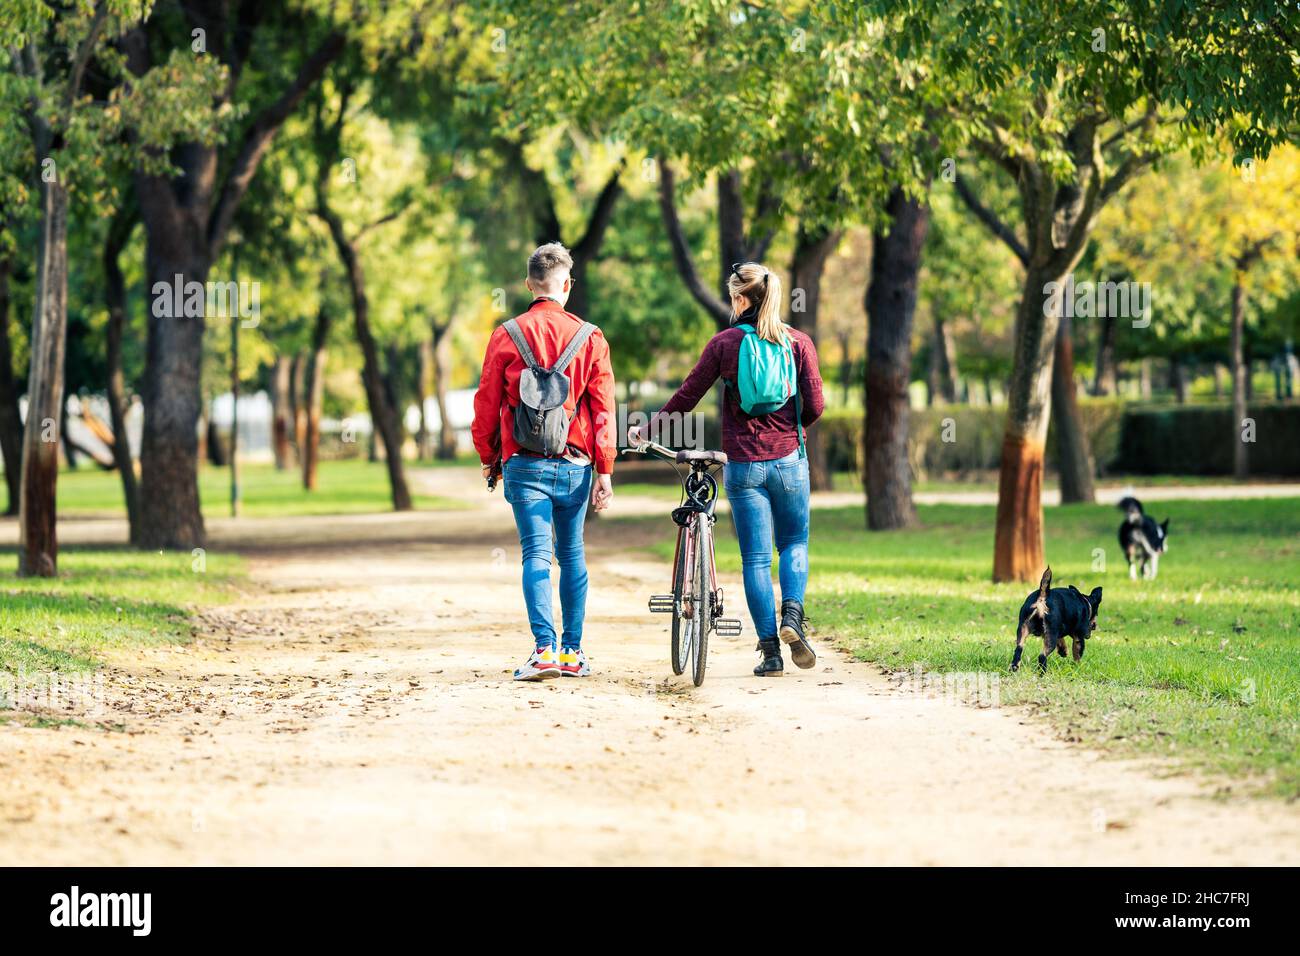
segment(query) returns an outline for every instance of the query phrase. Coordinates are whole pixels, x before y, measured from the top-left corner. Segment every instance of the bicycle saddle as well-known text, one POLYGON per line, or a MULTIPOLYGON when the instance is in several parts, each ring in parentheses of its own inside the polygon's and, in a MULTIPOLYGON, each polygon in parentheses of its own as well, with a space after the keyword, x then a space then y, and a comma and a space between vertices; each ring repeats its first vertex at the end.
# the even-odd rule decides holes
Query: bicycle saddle
POLYGON ((676 463, 686 463, 700 461, 723 465, 727 463, 727 456, 724 452, 718 451, 679 450, 676 454, 676 463))

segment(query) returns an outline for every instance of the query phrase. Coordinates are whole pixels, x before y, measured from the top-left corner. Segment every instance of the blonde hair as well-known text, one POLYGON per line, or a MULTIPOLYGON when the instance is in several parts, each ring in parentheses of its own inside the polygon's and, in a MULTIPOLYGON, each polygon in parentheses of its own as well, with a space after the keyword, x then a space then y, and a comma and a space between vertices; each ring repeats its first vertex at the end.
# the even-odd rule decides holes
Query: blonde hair
POLYGON ((785 344, 788 340, 787 328, 780 314, 782 287, 779 276, 762 265, 755 262, 733 264, 731 275, 726 283, 731 296, 743 296, 758 310, 754 324, 759 337, 775 344, 785 344))

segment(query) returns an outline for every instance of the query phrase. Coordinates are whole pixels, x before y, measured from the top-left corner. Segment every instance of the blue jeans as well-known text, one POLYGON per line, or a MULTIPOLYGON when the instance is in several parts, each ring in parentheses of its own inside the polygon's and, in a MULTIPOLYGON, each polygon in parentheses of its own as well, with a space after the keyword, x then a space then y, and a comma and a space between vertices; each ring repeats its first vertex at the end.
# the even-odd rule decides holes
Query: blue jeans
POLYGON ((553 553, 559 564, 564 647, 578 648, 581 642, 588 582, 583 539, 586 510, 591 488, 591 466, 571 463, 562 459, 545 459, 516 454, 507 461, 503 470, 505 500, 512 505, 522 550, 522 585, 529 623, 537 647, 556 647, 557 640, 552 609, 552 591, 550 573, 553 553))
POLYGON ((724 483, 741 552, 745 593, 748 607, 760 640, 774 640, 777 636, 776 609, 771 576, 773 536, 779 556, 779 576, 782 598, 803 602, 808 578, 809 499, 810 492, 808 462, 797 451, 779 460, 727 463, 724 472, 724 483))

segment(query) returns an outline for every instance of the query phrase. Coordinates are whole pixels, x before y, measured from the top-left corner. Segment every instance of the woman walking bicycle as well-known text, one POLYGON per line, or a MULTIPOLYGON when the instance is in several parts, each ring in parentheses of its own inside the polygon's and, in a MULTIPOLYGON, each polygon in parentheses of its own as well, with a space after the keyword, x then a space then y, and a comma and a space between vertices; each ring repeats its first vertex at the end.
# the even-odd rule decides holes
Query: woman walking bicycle
MULTIPOLYGON (((721 420, 723 450, 727 456, 723 479, 741 552, 746 600, 759 637, 760 663, 754 670, 755 676, 779 676, 784 672, 780 641, 789 645, 792 661, 801 668, 812 668, 817 660, 805 632, 804 599, 808 575, 809 477, 803 429, 818 420, 825 406, 815 346, 807 335, 788 326, 781 318, 781 278, 759 263, 735 263, 728 281, 733 325, 712 338, 682 385, 650 422, 651 434, 667 416, 691 411, 720 377, 725 389, 721 420), (773 539, 779 556, 779 577, 782 600, 778 625, 771 573, 773 539)), ((634 445, 645 439, 638 428, 629 435, 634 445)))

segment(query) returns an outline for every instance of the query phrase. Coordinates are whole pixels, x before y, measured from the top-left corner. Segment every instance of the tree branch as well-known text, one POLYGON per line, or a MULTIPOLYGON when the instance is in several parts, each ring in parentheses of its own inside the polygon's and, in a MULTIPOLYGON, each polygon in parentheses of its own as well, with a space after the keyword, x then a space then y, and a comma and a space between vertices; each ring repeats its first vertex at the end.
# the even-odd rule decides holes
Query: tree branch
POLYGON ((71 69, 69 82, 64 97, 64 109, 70 108, 79 93, 87 65, 97 43, 107 17, 107 4, 101 0, 96 6, 93 20, 87 35, 79 46, 71 69))
POLYGON ((395 208, 377 219, 361 227, 353 238, 353 243, 359 243, 363 236, 374 229, 397 219, 402 216, 413 203, 413 199, 408 196, 400 200, 395 208))
POLYGON ((1123 161, 1115 174, 1110 177, 1101 188, 1101 200, 1103 204, 1108 201, 1122 189, 1132 177, 1159 158, 1161 153, 1154 151, 1138 154, 1132 154, 1123 161))
POLYGON ((525 202, 534 221, 534 240, 538 244, 562 240, 562 232, 549 183, 543 173, 530 167, 524 157, 522 142, 501 137, 497 139, 497 149, 507 165, 518 179, 522 187, 525 202))
POLYGON ((585 263, 596 255, 612 217, 614 206, 621 193, 620 179, 626 162, 621 159, 597 199, 583 236, 571 251, 575 260, 585 263))
POLYGON ((345 41, 342 33, 332 32, 303 64, 293 83, 279 98, 260 113, 248 130, 220 193, 209 227, 208 236, 210 261, 215 261, 233 220, 237 208, 248 188, 260 162, 277 131, 328 67, 344 51, 345 41))
POLYGON ((674 175, 670 166, 660 158, 658 162, 659 178, 660 209, 669 240, 675 265, 688 290, 719 326, 729 322, 731 313, 729 307, 709 291, 701 282, 676 210, 675 199, 674 175))
POLYGON ((993 235, 1002 240, 1023 265, 1028 265, 1029 260, 1028 252, 1013 230, 990 209, 982 204, 972 191, 964 178, 957 174, 954 182, 959 196, 975 217, 989 229, 993 235))

